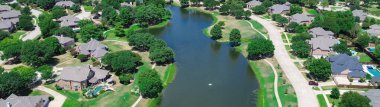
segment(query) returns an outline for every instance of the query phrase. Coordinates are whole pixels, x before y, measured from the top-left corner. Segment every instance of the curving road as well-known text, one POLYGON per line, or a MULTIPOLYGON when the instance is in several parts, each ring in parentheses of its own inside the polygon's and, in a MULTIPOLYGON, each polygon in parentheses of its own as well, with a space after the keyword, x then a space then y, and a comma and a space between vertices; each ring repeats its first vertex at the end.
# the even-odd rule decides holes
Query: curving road
POLYGON ((319 107, 319 104, 315 94, 311 87, 307 84, 308 82, 304 77, 299 70, 292 61, 286 49, 281 36, 281 31, 274 25, 271 22, 254 15, 253 14, 250 18, 258 22, 263 25, 268 30, 269 38, 273 43, 276 48, 274 54, 274 56, 286 75, 289 80, 291 83, 296 93, 298 101, 298 106, 301 107, 319 107))
MULTIPOLYGON (((41 33, 40 28, 37 24, 36 22, 35 29, 32 31, 27 33, 26 36, 25 35, 22 39, 21 37, 22 41, 31 40, 37 38, 41 33)), ((32 16, 33 14, 36 18, 33 19, 36 20, 37 20, 38 17, 42 12, 38 10, 33 9, 31 10, 32 16)))

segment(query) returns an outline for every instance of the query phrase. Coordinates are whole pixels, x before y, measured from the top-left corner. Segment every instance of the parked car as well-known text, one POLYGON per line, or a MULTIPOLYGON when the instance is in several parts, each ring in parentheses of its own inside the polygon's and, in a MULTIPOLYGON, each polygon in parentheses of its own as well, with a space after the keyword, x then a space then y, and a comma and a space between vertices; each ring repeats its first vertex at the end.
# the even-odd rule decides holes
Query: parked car
POLYGON ((309 85, 313 85, 318 86, 318 83, 315 81, 309 81, 309 85))

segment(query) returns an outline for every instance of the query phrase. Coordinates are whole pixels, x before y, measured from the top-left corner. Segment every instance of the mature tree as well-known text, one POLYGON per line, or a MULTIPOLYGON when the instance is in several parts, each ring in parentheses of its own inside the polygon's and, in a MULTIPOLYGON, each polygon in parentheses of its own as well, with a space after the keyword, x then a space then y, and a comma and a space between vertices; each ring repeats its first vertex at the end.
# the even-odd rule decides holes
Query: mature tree
POLYGON ((244 10, 237 10, 239 11, 234 11, 233 15, 234 15, 236 19, 242 19, 242 18, 244 15, 244 10))
POLYGON ((80 20, 78 24, 79 27, 81 28, 85 26, 90 24, 94 24, 95 23, 91 20, 85 19, 84 20, 80 20))
POLYGON ((351 55, 351 51, 349 50, 346 42, 344 41, 342 41, 338 44, 336 44, 332 47, 334 51, 338 53, 343 54, 351 55))
POLYGON ((272 6, 273 4, 274 3, 270 0, 264 0, 261 5, 267 8, 272 6))
POLYGON ((301 0, 302 3, 309 6, 310 7, 314 7, 318 4, 320 0, 301 0))
POLYGON ((54 19, 57 19, 63 16, 66 16, 67 14, 65 10, 66 9, 60 6, 54 6, 51 11, 52 15, 54 19))
POLYGON ((32 13, 31 14, 31 9, 27 6, 25 7, 21 10, 21 14, 27 15, 31 15, 32 13))
POLYGON ((112 68, 112 71, 119 73, 127 72, 132 71, 134 71, 139 64, 140 66, 141 57, 135 53, 134 53, 130 51, 118 51, 116 52, 108 53, 101 59, 103 64, 104 64, 112 68))
POLYGON ((51 15, 47 13, 45 13, 41 14, 38 18, 39 22, 38 20, 38 24, 39 26, 43 37, 47 37, 53 35, 55 30, 58 28, 59 28, 59 24, 57 22, 53 21, 53 16, 51 16, 51 15))
POLYGON ((88 24, 86 25, 82 27, 81 27, 80 31, 81 39, 83 42, 87 42, 91 40, 92 39, 101 40, 105 37, 103 37, 103 32, 102 34, 103 30, 98 26, 93 24, 88 24))
POLYGON ((133 76, 134 78, 133 74, 129 73, 125 74, 123 74, 119 75, 119 77, 120 83, 126 85, 130 84, 130 80, 133 80, 133 76))
POLYGON ((303 58, 307 58, 310 54, 311 48, 309 44, 307 42, 303 41, 299 41, 295 42, 292 42, 291 49, 292 49, 294 54, 295 54, 299 57, 303 58))
POLYGON ((336 87, 334 87, 331 92, 331 93, 330 97, 334 99, 339 99, 340 95, 340 92, 338 88, 336 87))
POLYGON ((42 41, 40 42, 40 46, 43 47, 43 51, 45 51, 45 54, 49 56, 52 56, 64 53, 65 50, 64 49, 60 44, 57 38, 53 37, 49 37, 47 38, 46 38, 42 41))
POLYGON ((161 39, 158 39, 154 38, 151 42, 149 45, 148 43, 149 49, 150 52, 156 49, 159 49, 167 47, 167 46, 166 42, 161 39))
POLYGON ((364 48, 368 46, 368 44, 370 41, 370 35, 369 37, 368 33, 361 33, 361 35, 360 33, 358 37, 355 41, 355 43, 364 48))
POLYGON ((189 0, 180 0, 180 5, 183 7, 188 7, 189 5, 189 0))
POLYGON ((26 14, 24 14, 20 16, 19 21, 17 24, 17 27, 20 29, 28 31, 35 29, 34 28, 33 22, 32 24, 33 19, 32 17, 26 14))
POLYGON ((230 6, 225 4, 224 4, 220 7, 219 11, 222 15, 226 15, 230 14, 230 6))
POLYGON ((300 5, 294 4, 290 6, 290 11, 289 15, 293 15, 298 13, 301 14, 303 13, 303 9, 300 5))
POLYGON ((128 37, 129 45, 134 46, 134 49, 136 49, 140 51, 146 51, 150 49, 150 45, 155 38, 154 38, 152 34, 146 33, 136 33, 134 34, 133 34, 128 37))
POLYGON ((322 0, 321 5, 323 8, 330 6, 329 5, 329 1, 327 0, 322 0))
POLYGON ((28 92, 32 92, 31 91, 29 87, 30 81, 24 80, 20 74, 15 72, 5 72, 1 74, 0 75, 0 98, 5 98, 12 94, 21 95, 27 95, 28 92))
POLYGON ((362 29, 359 23, 357 23, 348 31, 351 37, 353 38, 357 37, 358 34, 362 32, 362 29))
POLYGON ((37 71, 41 73, 42 79, 46 79, 44 80, 49 79, 53 77, 53 68, 52 67, 47 65, 44 65, 39 67, 38 66, 37 71))
POLYGON ((275 20, 279 20, 280 17, 283 17, 279 14, 272 14, 271 16, 272 20, 277 21, 275 20))
POLYGON ((257 38, 259 39, 254 39, 248 46, 247 53, 248 51, 248 58, 251 59, 259 59, 264 58, 270 56, 271 56, 275 53, 274 52, 275 49, 273 44, 272 41, 262 38, 257 38))
POLYGON ((349 3, 349 6, 351 10, 360 9, 360 0, 347 0, 345 1, 349 3))
POLYGON ((34 82, 32 81, 36 78, 37 74, 35 72, 34 68, 24 66, 21 66, 13 68, 10 72, 14 72, 19 74, 23 80, 30 82, 34 82))
POLYGON ((2 30, 0 30, 0 41, 10 36, 10 33, 2 30))
POLYGON ((211 36, 212 39, 216 40, 222 38, 222 30, 221 26, 216 25, 214 26, 213 26, 210 32, 211 36))
POLYGON ((263 14, 267 12, 267 7, 266 7, 262 5, 258 5, 260 6, 256 6, 252 8, 252 10, 255 14, 259 14, 259 15, 263 14))
POLYGON ((75 4, 71 7, 70 8, 71 10, 76 13, 81 12, 81 10, 80 5, 76 4, 75 4))
POLYGON ((157 71, 149 69, 147 70, 143 70, 138 73, 137 78, 137 84, 141 93, 141 95, 145 98, 154 98, 158 97, 158 95, 163 89, 162 81, 161 81, 160 77, 157 72, 157 71))
POLYGON ((118 14, 114 8, 110 7, 106 7, 106 8, 102 10, 102 22, 103 22, 109 25, 114 25, 119 19, 118 14))
POLYGON ((335 33, 346 33, 350 31, 355 25, 355 18, 350 11, 340 12, 333 12, 328 11, 324 12, 322 13, 324 14, 316 16, 313 22, 310 26, 315 27, 322 27, 329 30, 334 32, 335 33))
POLYGON ((124 37, 126 35, 124 29, 124 27, 120 24, 122 23, 116 23, 115 26, 115 31, 114 29, 115 33, 115 36, 120 37, 124 37))
POLYGON ((368 29, 369 27, 370 26, 374 24, 376 24, 376 20, 373 18, 366 17, 362 24, 362 26, 364 29, 368 29))
POLYGON ((239 46, 241 42, 241 35, 239 30, 237 29, 232 29, 232 31, 230 33, 230 38, 229 36, 230 44, 230 45, 234 47, 235 46, 239 46))
POLYGON ((313 59, 309 61, 308 61, 306 65, 306 68, 310 71, 310 75, 314 77, 316 80, 320 80, 323 81, 328 80, 332 72, 331 69, 331 65, 328 60, 322 59, 313 59))
POLYGON ((360 95, 359 93, 351 91, 350 91, 348 92, 347 92, 342 95, 341 102, 339 103, 339 107, 373 107, 370 104, 371 100, 366 96, 360 95))
POLYGON ((203 5, 208 9, 214 10, 213 9, 220 4, 219 3, 219 2, 214 0, 203 0, 203 5))
POLYGON ((302 32, 304 33, 300 33, 293 37, 291 40, 292 44, 294 42, 302 41, 305 41, 311 38, 310 34, 306 32, 302 32))
POLYGON ((288 24, 288 19, 284 17, 280 16, 281 17, 277 17, 275 21, 279 23, 281 25, 279 26, 284 26, 287 22, 288 24))
POLYGON ((40 7, 46 10, 50 9, 51 8, 55 5, 55 0, 36 0, 36 4, 40 7))
POLYGON ((136 7, 136 12, 134 16, 136 17, 137 22, 141 24, 142 27, 147 27, 149 25, 154 25, 160 23, 169 17, 170 17, 171 13, 167 10, 165 8, 153 5, 149 5, 145 6, 144 4, 144 6, 140 6, 136 7))
POLYGON ((133 24, 134 20, 134 12, 132 8, 128 6, 123 7, 121 8, 119 16, 122 24, 124 25, 122 26, 129 26, 133 24))
POLYGON ((20 56, 21 52, 21 49, 22 41, 17 38, 14 39, 8 38, 5 39, 0 42, 0 50, 4 51, 3 52, 3 54, 1 58, 3 60, 16 57, 20 56))
POLYGON ((60 28, 55 31, 55 35, 59 36, 63 36, 68 37, 75 38, 76 34, 73 30, 72 28, 68 27, 62 27, 60 28))
POLYGON ((374 55, 378 58, 380 58, 380 45, 376 45, 375 48, 374 55))
POLYGON ((174 53, 172 49, 168 47, 164 47, 166 48, 157 48, 150 50, 149 58, 154 62, 160 64, 165 64, 173 62, 174 58, 174 53))
POLYGON ((37 40, 28 40, 22 44, 21 51, 21 61, 29 65, 35 66, 39 66, 44 64, 48 59, 51 56, 45 55, 44 49, 41 46, 37 40))
POLYGON ((5 71, 4 67, 0 67, 0 75, 5 71))

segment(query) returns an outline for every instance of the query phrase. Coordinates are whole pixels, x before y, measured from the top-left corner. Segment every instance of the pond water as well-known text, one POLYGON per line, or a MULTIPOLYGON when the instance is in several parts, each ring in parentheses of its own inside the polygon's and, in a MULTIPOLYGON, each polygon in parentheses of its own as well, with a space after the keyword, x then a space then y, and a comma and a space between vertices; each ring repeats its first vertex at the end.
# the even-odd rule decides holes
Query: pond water
POLYGON ((211 16, 197 11, 183 9, 173 6, 169 6, 168 8, 172 13, 172 18, 169 25, 165 27, 156 29, 151 29, 149 32, 166 41, 168 45, 173 49, 176 55, 175 57, 177 72, 175 79, 163 92, 163 96, 160 105, 162 107, 256 107, 256 91, 260 88, 253 72, 249 66, 247 59, 228 45, 228 43, 218 43, 205 36, 201 31, 212 24, 213 20, 211 16))

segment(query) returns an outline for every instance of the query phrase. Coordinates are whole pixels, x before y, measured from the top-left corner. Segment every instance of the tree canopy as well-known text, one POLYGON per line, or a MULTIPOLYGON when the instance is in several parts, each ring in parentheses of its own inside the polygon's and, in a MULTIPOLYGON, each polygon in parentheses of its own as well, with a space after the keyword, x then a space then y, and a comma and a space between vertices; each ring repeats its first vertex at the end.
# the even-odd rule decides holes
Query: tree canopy
POLYGON ((318 80, 319 81, 323 81, 328 80, 332 72, 331 70, 331 66, 330 62, 324 59, 312 59, 308 61, 307 61, 305 65, 306 65, 306 68, 310 71, 310 75, 314 77, 314 79, 318 80))
POLYGON ((60 6, 54 6, 51 11, 51 13, 54 19, 58 19, 59 18, 67 15, 66 11, 64 10, 66 9, 60 6))
POLYGON ((326 11, 321 14, 316 16, 314 19, 314 20, 310 26, 315 27, 322 27, 331 31, 335 33, 348 33, 355 25, 355 18, 350 11, 340 12, 336 12, 326 11))
POLYGON ((358 37, 355 41, 355 43, 364 48, 368 46, 368 42, 369 43, 371 38, 369 37, 368 33, 361 33, 361 35, 360 33, 358 37))
POLYGON ((241 42, 241 37, 240 30, 236 29, 232 29, 231 33, 230 31, 230 36, 229 41, 230 39, 230 45, 234 47, 235 46, 239 46, 241 42))
POLYGON ((52 15, 47 13, 45 13, 41 14, 38 18, 39 22, 38 20, 38 24, 39 26, 43 37, 47 37, 53 35, 55 31, 55 30, 59 28, 59 24, 57 22, 53 21, 53 17, 52 15))
POLYGON ((147 27, 149 25, 154 25, 160 23, 171 16, 171 13, 167 10, 165 8, 154 5, 144 5, 136 7, 135 16, 137 22, 143 27, 147 27))
POLYGON ((174 53, 172 49, 167 47, 163 47, 165 48, 159 48, 153 49, 150 51, 149 58, 154 62, 160 64, 165 64, 173 62, 174 58, 174 53))
POLYGON ((262 38, 257 38, 259 39, 255 39, 250 43, 249 43, 247 51, 248 53, 248 58, 251 59, 259 59, 271 56, 275 53, 274 52, 275 49, 273 44, 272 41, 262 38))
POLYGON ((347 92, 342 95, 341 102, 339 103, 339 107, 373 107, 370 104, 371 100, 367 97, 359 94, 360 93, 350 91, 348 92, 347 92))
POLYGON ((290 11, 289 15, 293 15, 298 13, 301 14, 303 13, 303 9, 300 5, 294 4, 290 6, 290 11))
POLYGON ((119 73, 128 72, 136 70, 136 67, 140 65, 141 63, 141 57, 135 53, 134 53, 130 51, 118 51, 116 52, 108 53, 101 59, 104 64, 112 68, 112 71, 119 73))
POLYGON ((160 77, 156 71, 154 70, 149 69, 147 70, 143 70, 138 73, 137 78, 137 84, 141 93, 141 95, 145 98, 154 98, 158 97, 158 95, 163 89, 162 81, 161 81, 160 77))
POLYGON ((211 36, 212 39, 216 40, 222 38, 222 30, 221 26, 217 25, 213 26, 210 32, 211 36))

